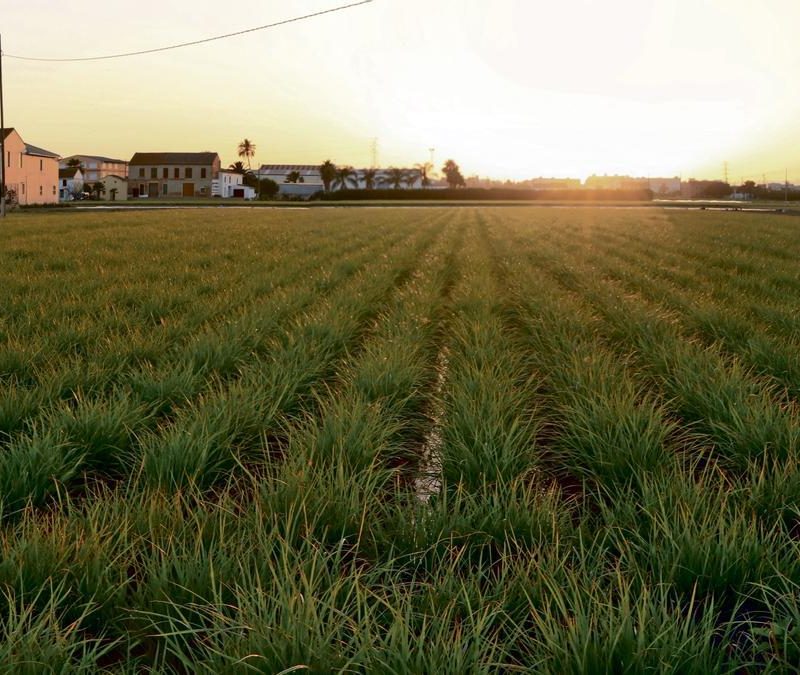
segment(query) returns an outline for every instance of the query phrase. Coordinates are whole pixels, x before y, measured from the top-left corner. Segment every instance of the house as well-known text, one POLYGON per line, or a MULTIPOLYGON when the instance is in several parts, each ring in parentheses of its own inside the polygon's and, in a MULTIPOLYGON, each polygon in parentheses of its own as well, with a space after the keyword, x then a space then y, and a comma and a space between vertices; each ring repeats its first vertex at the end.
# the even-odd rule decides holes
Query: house
POLYGON ((58 193, 59 201, 69 201, 73 200, 75 195, 83 192, 85 181, 81 170, 78 167, 60 168, 58 175, 59 181, 59 188, 58 193))
POLYGON ((4 137, 4 156, 0 162, 0 171, 4 172, 6 189, 14 192, 17 201, 20 205, 37 204, 53 204, 58 202, 58 177, 59 171, 57 154, 24 142, 19 133, 14 128, 6 128, 3 133, 4 137))
POLYGON ((214 152, 174 152, 146 153, 136 152, 129 163, 128 181, 130 195, 134 198, 146 197, 153 198, 176 198, 211 197, 212 193, 213 181, 219 178, 221 164, 219 155, 214 152))
POLYGON ((62 158, 60 165, 60 169, 68 168, 70 161, 77 160, 80 164, 85 182, 91 184, 99 181, 100 183, 106 176, 115 175, 126 179, 128 175, 128 162, 124 160, 92 155, 82 155, 78 154, 62 158))
POLYGON ((243 174, 226 170, 220 170, 218 178, 213 181, 212 186, 212 196, 226 198, 235 198, 254 199, 256 195, 255 189, 249 186, 244 185, 244 178, 243 174))
POLYGON ((128 183, 127 179, 121 176, 111 174, 104 177, 99 182, 103 184, 104 189, 100 197, 106 201, 124 201, 128 199, 128 183))
POLYGON ((649 188, 655 196, 679 195, 681 191, 681 179, 678 177, 674 177, 670 178, 648 178, 649 188))

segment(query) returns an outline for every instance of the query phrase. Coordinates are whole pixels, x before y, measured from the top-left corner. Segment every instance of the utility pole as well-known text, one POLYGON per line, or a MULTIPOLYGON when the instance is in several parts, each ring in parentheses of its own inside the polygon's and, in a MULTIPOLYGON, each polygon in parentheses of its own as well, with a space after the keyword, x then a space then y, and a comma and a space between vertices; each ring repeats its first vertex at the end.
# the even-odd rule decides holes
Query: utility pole
POLYGON ((2 38, 0 34, 0 218, 4 218, 6 214, 5 202, 6 190, 6 166, 5 135, 3 100, 2 58, 2 38))
POLYGON ((789 185, 788 180, 788 167, 785 171, 785 203, 788 204, 788 189, 789 185))
POLYGON ((434 146, 429 148, 430 158, 430 163, 433 169, 434 165, 434 156, 435 150, 434 146))
POLYGON ((728 163, 726 160, 723 165, 724 183, 728 184, 729 183, 728 176, 728 163))

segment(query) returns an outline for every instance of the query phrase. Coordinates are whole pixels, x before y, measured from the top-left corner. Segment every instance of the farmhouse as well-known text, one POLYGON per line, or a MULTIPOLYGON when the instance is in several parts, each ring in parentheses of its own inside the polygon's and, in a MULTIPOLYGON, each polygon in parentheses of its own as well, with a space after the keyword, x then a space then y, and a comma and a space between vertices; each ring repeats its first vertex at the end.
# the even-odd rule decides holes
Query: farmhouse
POLYGON ((59 180, 59 188, 58 193, 59 201, 71 201, 74 197, 74 195, 83 191, 85 182, 82 172, 79 167, 59 168, 58 178, 59 180))
POLYGON ((101 198, 106 201, 123 201, 128 199, 128 181, 123 177, 111 174, 104 177, 99 182, 103 184, 104 189, 102 193, 101 198))
POLYGON ((6 128, 4 134, 4 156, 0 162, 0 171, 5 173, 6 190, 13 191, 20 205, 58 203, 58 155, 54 153, 26 143, 14 128, 6 128))
POLYGON ((173 198, 210 197, 212 193, 213 181, 219 177, 221 163, 219 155, 214 152, 149 152, 147 153, 135 153, 129 163, 129 192, 133 198, 147 197, 152 198, 173 198))
POLYGON ((64 169, 69 167, 69 162, 76 160, 80 162, 84 181, 88 183, 102 182, 107 176, 114 175, 124 178, 128 176, 128 162, 125 160, 92 155, 82 155, 78 154, 62 158, 60 164, 60 168, 64 169))

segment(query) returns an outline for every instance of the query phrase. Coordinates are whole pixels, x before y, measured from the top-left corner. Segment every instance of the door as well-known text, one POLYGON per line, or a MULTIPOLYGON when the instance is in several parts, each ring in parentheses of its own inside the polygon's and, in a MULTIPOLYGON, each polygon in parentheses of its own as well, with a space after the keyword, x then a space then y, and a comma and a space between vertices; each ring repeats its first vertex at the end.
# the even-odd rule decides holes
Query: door
POLYGON ((236 198, 244 198, 244 189, 236 188, 233 191, 233 196, 236 198))
POLYGON ((183 197, 193 197, 195 193, 194 187, 194 183, 183 183, 183 188, 182 193, 183 197))
POLYGON ((150 182, 148 186, 148 194, 149 198, 157 198, 159 195, 159 184, 150 182))

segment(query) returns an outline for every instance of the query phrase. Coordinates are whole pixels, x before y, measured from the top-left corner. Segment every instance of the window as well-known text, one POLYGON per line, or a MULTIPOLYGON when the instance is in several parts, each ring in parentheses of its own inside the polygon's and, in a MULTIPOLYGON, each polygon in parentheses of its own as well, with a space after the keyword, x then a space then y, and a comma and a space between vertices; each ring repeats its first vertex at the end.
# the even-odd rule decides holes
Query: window
POLYGON ((43 171, 43 161, 44 160, 40 159, 40 172, 43 171))
POLYGON ((205 168, 201 168, 201 173, 200 177, 204 180, 207 176, 207 169, 205 168))
POLYGON ((56 187, 54 184, 52 187, 52 193, 55 197, 56 193, 56 187))
POLYGON ((166 167, 164 167, 162 173, 163 180, 164 179, 168 179, 169 175, 169 169, 166 167))
POLYGON ((42 196, 43 194, 43 187, 41 184, 39 187, 39 195, 42 196))
POLYGON ((180 177, 180 170, 177 166, 175 169, 174 167, 174 177, 175 179, 179 179, 180 177))
POLYGON ((21 186, 21 192, 24 196, 25 192, 25 183, 22 183, 21 186))
POLYGON ((152 169, 151 167, 150 175, 151 179, 156 179, 157 177, 157 168, 153 167, 152 169))
POLYGON ((192 178, 193 176, 193 171, 191 167, 186 167, 185 170, 185 178, 192 178))
POLYGON ((144 178, 145 176, 145 170, 144 168, 140 168, 139 171, 139 176, 140 178, 144 178))
POLYGON ((139 187, 140 195, 144 195, 146 191, 145 190, 145 186, 144 184, 140 184, 139 187))
POLYGON ((168 184, 166 183, 165 182, 162 186, 162 193, 163 195, 167 195, 168 193, 168 184))

